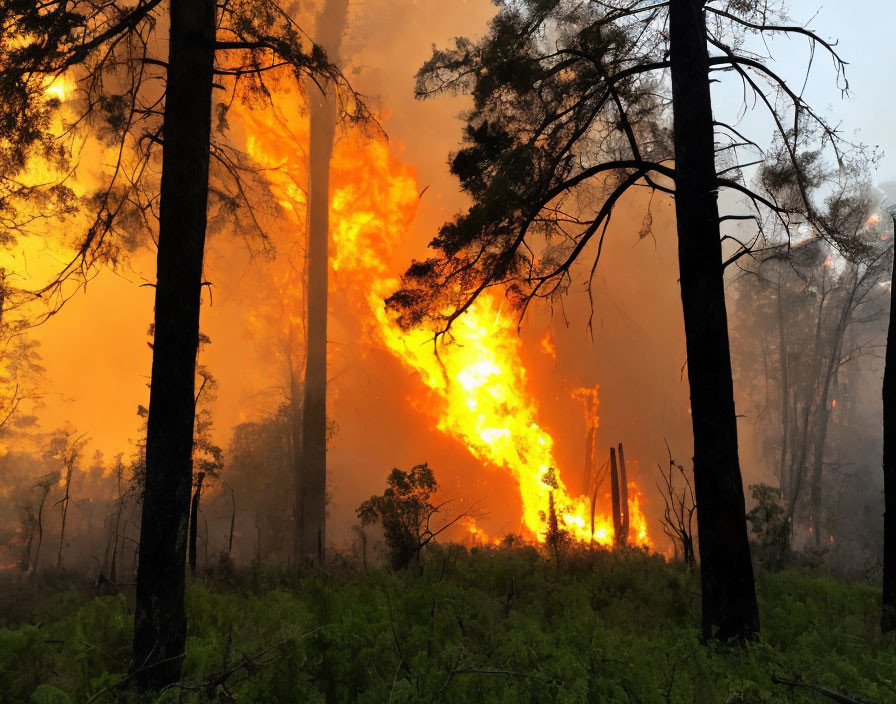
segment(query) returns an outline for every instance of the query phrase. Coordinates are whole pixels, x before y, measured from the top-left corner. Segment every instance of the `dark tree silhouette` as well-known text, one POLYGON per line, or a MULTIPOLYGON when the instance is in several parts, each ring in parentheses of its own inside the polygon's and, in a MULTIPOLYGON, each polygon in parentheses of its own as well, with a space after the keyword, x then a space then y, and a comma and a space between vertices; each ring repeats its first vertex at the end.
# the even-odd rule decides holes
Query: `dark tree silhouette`
MULTIPOLYGON (((822 148, 837 144, 837 135, 770 66, 769 58, 742 50, 745 33, 800 35, 832 56, 839 79, 844 67, 833 46, 804 27, 776 24, 765 3, 688 0, 575 3, 504 1, 488 35, 478 43, 458 38, 454 49, 436 51, 418 73, 417 96, 426 97, 445 91, 470 90, 475 104, 466 121, 464 147, 452 157, 451 168, 474 203, 468 211, 442 227, 431 245, 440 255, 411 265, 399 290, 388 301, 403 325, 432 324, 438 338, 489 287, 502 286, 523 315, 531 301, 564 293, 580 265, 593 276, 613 214, 623 197, 637 190, 675 198, 694 443, 694 476, 700 544, 704 636, 723 639, 751 637, 759 627, 745 517, 745 503, 739 463, 723 278, 724 267, 751 253, 753 242, 720 231, 722 220, 754 221, 758 231, 768 211, 784 221, 791 209, 746 186, 740 152, 753 152, 752 165, 764 158, 760 145, 713 116, 709 84, 716 76, 734 75, 771 116, 786 157, 795 165, 797 196, 803 195, 802 165, 796 155, 810 125, 822 148), (717 202, 719 188, 738 192, 755 211, 719 216, 717 202)), ((795 211, 811 214, 804 196, 795 211)), ((650 232, 650 206, 641 231, 650 232)))
MULTIPOLYGON (((896 258, 894 258, 894 271, 890 287, 890 308, 882 392, 883 400, 883 463, 884 485, 884 547, 883 570, 883 593, 881 623, 881 630, 885 633, 896 631, 896 285, 896 258)), ((894 225, 896 232, 896 211, 890 210, 894 225)))

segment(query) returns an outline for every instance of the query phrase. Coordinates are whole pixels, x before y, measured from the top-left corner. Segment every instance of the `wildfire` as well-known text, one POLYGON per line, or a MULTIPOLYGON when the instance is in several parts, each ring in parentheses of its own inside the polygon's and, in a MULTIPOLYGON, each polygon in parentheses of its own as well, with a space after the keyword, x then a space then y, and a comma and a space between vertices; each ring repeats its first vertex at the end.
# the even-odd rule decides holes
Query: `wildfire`
MULTIPOLYGON (((579 541, 592 539, 590 498, 572 496, 555 470, 553 487, 544 482, 551 468, 557 468, 551 436, 539 425, 537 403, 526 393, 526 372, 521 359, 521 343, 513 318, 495 295, 484 294, 453 324, 450 342, 440 342, 436 356, 431 329, 402 330, 382 302, 399 284, 393 260, 416 213, 419 190, 414 170, 393 157, 386 141, 348 135, 336 142, 331 162, 331 266, 339 288, 351 288, 367 308, 367 333, 416 373, 436 398, 438 429, 462 441, 476 458, 511 472, 519 485, 525 530, 543 540, 551 492, 561 526, 579 541)), ((268 171, 270 184, 281 203, 290 203, 296 183, 305 183, 304 166, 282 158, 284 135, 273 125, 260 125, 247 113, 251 136, 247 149, 261 165, 280 168, 268 171)), ((650 545, 637 487, 630 485, 631 543, 650 545)), ((594 516, 594 541, 608 546, 613 540, 612 520, 606 516, 594 516)), ((300 233, 305 229, 303 209, 288 206, 284 210, 300 233)))

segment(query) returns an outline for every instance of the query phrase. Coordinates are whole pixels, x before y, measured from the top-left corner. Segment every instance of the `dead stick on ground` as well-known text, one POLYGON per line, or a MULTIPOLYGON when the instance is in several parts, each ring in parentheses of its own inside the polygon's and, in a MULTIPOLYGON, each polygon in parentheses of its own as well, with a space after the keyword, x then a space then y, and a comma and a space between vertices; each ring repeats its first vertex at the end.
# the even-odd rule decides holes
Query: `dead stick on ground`
POLYGON ((791 687, 802 687, 826 697, 839 704, 875 704, 864 700, 856 699, 818 686, 800 682, 781 679, 773 675, 772 680, 774 683, 791 687))

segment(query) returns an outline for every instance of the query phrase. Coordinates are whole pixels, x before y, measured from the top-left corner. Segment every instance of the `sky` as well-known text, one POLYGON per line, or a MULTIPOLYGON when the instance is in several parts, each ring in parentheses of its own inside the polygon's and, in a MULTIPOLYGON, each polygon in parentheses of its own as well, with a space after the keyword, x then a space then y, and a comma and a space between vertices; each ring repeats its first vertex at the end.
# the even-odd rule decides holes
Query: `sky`
MULTIPOLYGON (((879 148, 883 155, 878 165, 877 182, 882 183, 896 181, 896 131, 893 126, 896 115, 896 94, 891 86, 896 60, 896 42, 892 33, 896 22, 896 3, 891 0, 867 0, 861 3, 832 1, 822 4, 815 0, 790 0, 788 14, 792 23, 807 26, 823 39, 837 41, 837 51, 848 64, 849 96, 843 97, 837 86, 832 62, 819 50, 804 95, 811 105, 842 129, 845 138, 879 148)), ((771 41, 769 45, 781 75, 792 79, 792 85, 800 86, 810 54, 806 37, 795 36, 771 41)), ((739 102, 741 88, 739 84, 717 88, 714 102, 716 113, 725 113, 727 107, 739 102)), ((759 128, 754 132, 761 142, 771 136, 771 125, 756 114, 745 118, 746 125, 759 128)))

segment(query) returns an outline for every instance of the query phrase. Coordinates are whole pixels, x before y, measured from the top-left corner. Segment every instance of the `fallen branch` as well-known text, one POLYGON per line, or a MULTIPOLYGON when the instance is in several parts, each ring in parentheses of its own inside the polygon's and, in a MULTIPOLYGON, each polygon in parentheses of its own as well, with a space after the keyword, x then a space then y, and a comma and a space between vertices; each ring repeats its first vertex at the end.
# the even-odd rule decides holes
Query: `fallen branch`
POLYGON ((839 704, 875 704, 869 701, 856 699, 815 685, 794 681, 781 679, 772 674, 772 683, 792 687, 790 688, 801 687, 821 695, 839 704))

